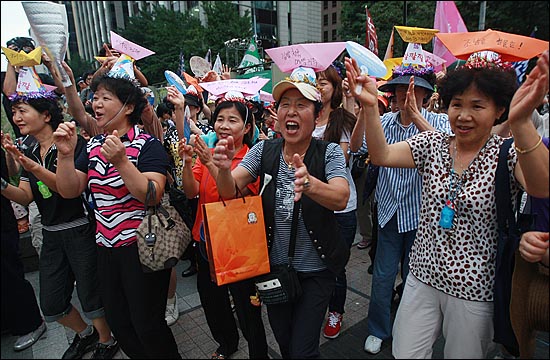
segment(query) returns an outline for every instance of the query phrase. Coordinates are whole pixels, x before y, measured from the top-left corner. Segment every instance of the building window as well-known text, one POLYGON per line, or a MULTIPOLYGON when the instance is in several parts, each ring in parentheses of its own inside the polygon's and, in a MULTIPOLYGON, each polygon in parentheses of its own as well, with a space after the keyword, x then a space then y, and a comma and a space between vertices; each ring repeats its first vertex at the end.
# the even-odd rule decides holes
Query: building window
POLYGON ((328 36, 328 31, 324 31, 323 36, 323 42, 327 42, 329 41, 328 36))
POLYGON ((324 10, 328 9, 328 1, 323 1, 323 9, 326 9, 324 10))
POLYGON ((337 6, 337 1, 332 1, 332 6, 333 8, 337 6))
POLYGON ((336 24, 337 22, 337 13, 335 12, 333 13, 332 14, 332 24, 336 24))
POLYGON ((323 24, 324 26, 328 26, 328 14, 325 14, 323 17, 323 24))
POLYGON ((334 29, 332 31, 332 41, 336 41, 337 39, 337 31, 338 30, 334 29))

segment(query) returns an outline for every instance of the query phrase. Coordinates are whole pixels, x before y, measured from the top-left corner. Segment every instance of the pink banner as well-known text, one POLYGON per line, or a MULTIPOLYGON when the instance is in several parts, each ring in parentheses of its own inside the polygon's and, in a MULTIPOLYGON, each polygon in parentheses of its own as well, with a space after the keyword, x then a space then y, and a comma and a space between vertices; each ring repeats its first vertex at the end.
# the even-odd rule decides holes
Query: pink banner
MULTIPOLYGON (((434 22, 434 29, 440 30, 440 33, 455 33, 468 32, 465 24, 454 2, 455 1, 437 1, 434 22)), ((433 54, 438 56, 446 60, 447 67, 458 59, 452 55, 439 39, 434 37, 433 54)), ((439 70, 436 66, 436 71, 439 70)))

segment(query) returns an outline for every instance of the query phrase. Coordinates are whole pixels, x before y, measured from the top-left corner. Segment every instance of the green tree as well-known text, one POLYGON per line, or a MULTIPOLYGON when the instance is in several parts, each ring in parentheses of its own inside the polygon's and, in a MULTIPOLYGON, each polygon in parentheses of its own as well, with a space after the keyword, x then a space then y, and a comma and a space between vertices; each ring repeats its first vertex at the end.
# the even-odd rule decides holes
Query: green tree
POLYGON ((76 79, 84 74, 84 72, 93 71, 98 67, 92 62, 87 61, 81 57, 78 53, 74 52, 76 53, 71 54, 71 59, 66 62, 71 68, 76 79))
MULTIPOLYGON (((379 56, 383 58, 394 25, 403 25, 428 28, 433 28, 436 5, 436 1, 343 1, 342 12, 342 23, 339 32, 344 40, 352 40, 364 45, 366 28, 366 14, 364 8, 367 5, 377 31, 379 56)), ((536 38, 548 41, 549 37, 549 3, 541 1, 510 2, 502 1, 486 1, 485 29, 491 29, 529 36, 535 27, 537 27, 536 38)), ((479 31, 479 20, 481 1, 454 1, 463 19, 468 31, 479 31)), ((394 57, 400 57, 405 49, 404 44, 399 35, 395 34, 394 57)), ((432 51, 432 42, 422 46, 428 51, 432 51)))
POLYGON ((169 70, 176 72, 179 64, 179 55, 181 50, 186 58, 186 68, 189 69, 188 59, 193 55, 204 56, 208 47, 204 42, 204 29, 199 19, 186 13, 176 12, 157 5, 151 12, 141 11, 135 16, 130 17, 125 29, 116 31, 123 37, 150 50, 155 51, 154 55, 138 60, 137 64, 151 84, 165 82, 164 71, 169 70))
POLYGON ((212 52, 212 62, 214 62, 216 54, 219 53, 223 63, 228 65, 235 66, 227 59, 224 42, 236 38, 249 39, 252 34, 252 22, 249 9, 245 10, 244 16, 240 16, 238 10, 238 6, 230 1, 218 1, 214 2, 208 1, 203 1, 202 4, 207 20, 206 39, 212 52))

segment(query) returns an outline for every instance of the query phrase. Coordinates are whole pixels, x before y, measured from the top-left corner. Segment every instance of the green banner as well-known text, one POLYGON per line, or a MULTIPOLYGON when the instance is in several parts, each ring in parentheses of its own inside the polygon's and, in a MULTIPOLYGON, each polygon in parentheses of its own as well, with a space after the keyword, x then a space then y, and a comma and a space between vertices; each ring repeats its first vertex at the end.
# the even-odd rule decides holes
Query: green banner
POLYGON ((272 93, 272 74, 271 70, 264 70, 260 71, 239 75, 237 75, 236 78, 244 79, 248 79, 256 76, 261 78, 270 79, 270 81, 266 83, 267 84, 263 86, 261 90, 265 91, 269 93, 272 93))

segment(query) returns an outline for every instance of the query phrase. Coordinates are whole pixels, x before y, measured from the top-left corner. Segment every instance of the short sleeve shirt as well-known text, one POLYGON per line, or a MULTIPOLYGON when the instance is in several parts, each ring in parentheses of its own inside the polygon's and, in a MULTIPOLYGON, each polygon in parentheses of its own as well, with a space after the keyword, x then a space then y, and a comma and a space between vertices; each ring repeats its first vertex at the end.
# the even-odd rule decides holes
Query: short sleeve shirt
MULTIPOLYGON (((449 295, 471 301, 492 301, 498 233, 497 227, 495 191, 495 180, 499 151, 504 139, 492 134, 487 142, 462 176, 460 180, 463 184, 455 202, 455 212, 452 229, 444 229, 439 224, 442 210, 449 195, 452 160, 449 149, 450 140, 453 136, 440 132, 427 131, 407 139, 414 161, 422 180, 422 203, 418 228, 416 238, 410 252, 410 271, 421 281, 449 295)), ((512 199, 516 199, 520 186, 513 175, 518 156, 512 146, 507 161, 509 173, 512 199)))
MULTIPOLYGON (((270 263, 275 265, 288 263, 288 250, 294 202, 294 169, 290 169, 285 162, 282 150, 279 156, 279 172, 276 179, 274 240, 270 252, 270 263)), ((298 224, 295 253, 293 264, 296 270, 302 272, 312 272, 327 269, 325 265, 314 248, 306 228, 301 214, 300 213, 298 224)), ((337 177, 346 178, 346 168, 344 155, 340 146, 335 143, 328 143, 325 155, 325 173, 327 180, 337 177)), ((245 168, 253 178, 258 178, 260 173, 264 140, 254 145, 239 165, 245 168)))
MULTIPOLYGON (((58 225, 74 221, 85 217, 85 209, 82 197, 79 196, 72 199, 65 199, 56 192, 50 189, 51 196, 45 199, 38 188, 37 182, 39 181, 34 174, 23 169, 21 175, 21 181, 28 181, 32 192, 34 200, 41 215, 41 223, 46 226, 58 225)), ((54 143, 50 148, 42 160, 40 153, 40 145, 37 141, 34 145, 25 150, 25 155, 51 172, 56 173, 57 167, 57 149, 54 143)), ((86 153, 86 140, 78 134, 74 155, 75 159, 86 153)))
MULTIPOLYGON (((88 174, 88 190, 92 194, 97 222, 96 242, 99 246, 112 247, 128 246, 136 242, 136 231, 144 216, 144 204, 130 193, 117 169, 99 152, 106 138, 105 133, 94 137, 87 143, 87 154, 78 158, 75 163, 76 169, 88 174)), ((165 175, 169 167, 168 156, 161 143, 158 139, 144 132, 139 127, 135 126, 120 138, 126 149, 127 157, 137 168, 141 172, 156 172, 165 175)))

